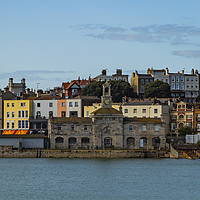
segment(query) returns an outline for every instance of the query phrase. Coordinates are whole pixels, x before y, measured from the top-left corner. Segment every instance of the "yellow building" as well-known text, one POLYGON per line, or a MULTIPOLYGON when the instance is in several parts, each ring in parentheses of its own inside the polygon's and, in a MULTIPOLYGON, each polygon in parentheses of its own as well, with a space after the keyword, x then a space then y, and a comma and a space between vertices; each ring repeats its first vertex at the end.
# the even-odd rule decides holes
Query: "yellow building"
POLYGON ((32 104, 32 100, 5 100, 4 103, 4 130, 28 130, 30 125, 29 120, 29 116, 32 115, 32 104))
MULTIPOLYGON (((93 103, 93 105, 91 106, 84 106, 84 117, 89 117, 92 112, 102 107, 101 103, 93 103)), ((114 102, 112 105, 112 109, 113 108, 117 110, 121 109, 120 108, 120 104, 118 103, 115 104, 114 102)))

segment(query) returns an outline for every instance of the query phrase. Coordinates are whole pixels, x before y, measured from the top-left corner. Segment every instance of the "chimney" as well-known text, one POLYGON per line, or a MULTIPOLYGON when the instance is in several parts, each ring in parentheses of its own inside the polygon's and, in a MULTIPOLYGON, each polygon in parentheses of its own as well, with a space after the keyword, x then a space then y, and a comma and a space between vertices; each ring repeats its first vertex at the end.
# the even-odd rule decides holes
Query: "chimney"
POLYGON ((26 94, 29 94, 30 90, 28 87, 26 90, 26 94))
POLYGON ((167 67, 165 70, 166 75, 169 75, 169 69, 167 67))
POLYGON ((184 74, 184 70, 181 70, 181 74, 184 74))
POLYGON ((21 84, 25 85, 25 78, 23 78, 22 77, 21 84))
POLYGON ((42 90, 37 90, 37 97, 40 97, 43 92, 42 90))
POLYGON ((8 92, 9 91, 9 87, 5 87, 4 89, 4 93, 8 92))
POLYGON ((10 87, 13 83, 13 78, 9 78, 9 85, 10 87))
POLYGON ((198 70, 196 70, 195 73, 195 75, 198 75, 198 70))
POLYGON ((117 69, 116 72, 117 75, 122 75, 122 69, 117 69))
POLYGON ((106 75, 106 70, 104 70, 106 69, 102 70, 102 75, 106 75))
POLYGON ((194 75, 194 69, 191 70, 191 75, 194 75))

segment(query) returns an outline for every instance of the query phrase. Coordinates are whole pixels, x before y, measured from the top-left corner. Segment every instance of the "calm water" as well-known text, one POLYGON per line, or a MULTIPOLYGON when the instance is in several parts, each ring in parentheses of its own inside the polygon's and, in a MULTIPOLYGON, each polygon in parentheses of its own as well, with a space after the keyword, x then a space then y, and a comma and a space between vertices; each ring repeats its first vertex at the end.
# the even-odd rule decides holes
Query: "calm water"
POLYGON ((72 200, 105 200, 154 199, 177 199, 200 199, 200 160, 183 160, 161 159, 0 159, 0 199, 13 200, 21 199, 48 200, 63 199, 72 200))

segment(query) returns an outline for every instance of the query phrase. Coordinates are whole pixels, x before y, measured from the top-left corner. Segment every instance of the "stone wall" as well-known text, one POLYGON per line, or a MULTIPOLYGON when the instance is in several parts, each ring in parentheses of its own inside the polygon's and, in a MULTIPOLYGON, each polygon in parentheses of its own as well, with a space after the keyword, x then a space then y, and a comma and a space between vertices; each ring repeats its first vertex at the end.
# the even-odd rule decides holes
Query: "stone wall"
POLYGON ((23 151, 5 149, 1 149, 0 152, 0 158, 169 158, 169 156, 168 152, 164 151, 152 151, 132 150, 51 150, 41 150, 37 149, 33 150, 21 150, 23 151))

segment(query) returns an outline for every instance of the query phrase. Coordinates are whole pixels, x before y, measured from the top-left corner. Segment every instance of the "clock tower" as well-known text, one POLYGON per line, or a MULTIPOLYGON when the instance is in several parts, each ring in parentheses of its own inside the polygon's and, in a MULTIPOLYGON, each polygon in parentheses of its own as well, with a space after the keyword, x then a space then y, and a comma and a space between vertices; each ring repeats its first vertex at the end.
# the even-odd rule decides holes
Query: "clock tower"
POLYGON ((103 96, 101 97, 102 107, 103 108, 112 108, 112 102, 111 89, 111 85, 107 82, 103 84, 103 96))

